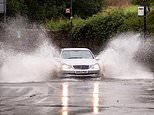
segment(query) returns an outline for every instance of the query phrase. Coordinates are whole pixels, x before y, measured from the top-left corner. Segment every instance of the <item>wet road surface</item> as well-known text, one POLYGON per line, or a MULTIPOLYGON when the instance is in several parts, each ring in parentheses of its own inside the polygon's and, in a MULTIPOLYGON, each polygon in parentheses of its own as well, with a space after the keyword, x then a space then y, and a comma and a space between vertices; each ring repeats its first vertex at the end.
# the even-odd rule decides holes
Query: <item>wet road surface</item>
POLYGON ((61 80, 55 80, 46 82, 28 83, 0 83, 0 115, 91 115, 95 114, 102 115, 154 115, 154 80, 115 80, 111 79, 99 80, 67 79, 63 79, 61 80))

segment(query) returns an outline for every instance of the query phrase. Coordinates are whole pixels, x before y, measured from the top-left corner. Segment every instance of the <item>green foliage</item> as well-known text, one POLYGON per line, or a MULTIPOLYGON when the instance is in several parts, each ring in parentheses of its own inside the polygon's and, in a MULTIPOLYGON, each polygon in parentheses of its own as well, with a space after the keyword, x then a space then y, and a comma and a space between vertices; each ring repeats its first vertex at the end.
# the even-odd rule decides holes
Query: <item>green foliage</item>
MULTIPOLYGON (((73 20, 73 27, 71 31, 71 29, 69 20, 65 21, 61 21, 64 23, 59 23, 58 21, 55 25, 55 23, 50 23, 56 31, 61 30, 59 31, 63 31, 67 32, 65 34, 73 33, 72 34, 74 39, 76 40, 87 41, 92 40, 101 44, 103 43, 115 34, 118 33, 122 32, 129 31, 143 32, 143 18, 145 17, 139 17, 137 14, 137 6, 130 6, 132 7, 118 9, 112 8, 107 10, 102 13, 100 13, 86 19, 82 19, 78 17, 75 17, 73 20), (57 26, 56 28, 53 26, 57 26)), ((151 10, 147 17, 147 33, 152 34, 154 34, 154 10, 151 10)), ((51 27, 50 25, 50 28, 52 31, 51 27)))
POLYGON ((17 14, 18 13, 23 14, 27 14, 27 7, 24 3, 24 0, 7 0, 7 15, 13 16, 17 14), (19 11, 20 11, 20 12, 19 13, 19 11))
MULTIPOLYGON (((65 32, 70 33, 71 31, 71 20, 65 19, 56 19, 58 20, 53 20, 47 21, 46 25, 47 29, 49 29, 51 31, 67 31, 65 32)), ((72 28, 72 30, 73 32, 74 30, 73 29, 77 29, 76 30, 78 29, 84 24, 85 20, 78 17, 74 17, 76 18, 73 18, 72 23, 73 24, 72 27, 74 26, 76 28, 72 28)))
POLYGON ((65 1, 63 0, 32 0, 29 2, 25 2, 28 8, 28 16, 32 19, 38 20, 42 20, 54 18, 62 17, 63 13, 64 13, 65 1))
POLYGON ((69 20, 60 19, 55 21, 53 20, 48 21, 47 25, 46 23, 47 29, 48 29, 52 31, 62 31, 66 30, 66 29, 69 25, 69 20))
POLYGON ((131 0, 131 3, 135 5, 138 5, 139 4, 139 0, 131 0))
POLYGON ((124 14, 129 16, 129 14, 134 14, 138 12, 138 5, 130 5, 129 7, 125 7, 120 9, 121 11, 122 9, 124 14))
MULTIPOLYGON (((119 31, 132 31, 143 32, 144 21, 144 17, 143 16, 139 17, 137 14, 137 11, 133 12, 132 12, 125 15, 124 23, 123 23, 119 29, 119 31)), ((148 14, 147 19, 147 33, 149 34, 153 34, 154 32, 154 19, 153 21, 154 17, 154 10, 150 10, 152 11, 148 14)))
MULTIPOLYGON (((144 5, 145 1, 144 3, 144 0, 131 0, 132 4, 137 5, 144 5)), ((146 4, 149 5, 151 4, 151 6, 154 2, 154 0, 146 0, 146 4)))
POLYGON ((115 6, 118 7, 131 5, 129 4, 131 3, 130 0, 104 0, 105 7, 106 6, 115 6))
POLYGON ((154 34, 154 10, 152 10, 149 14, 147 18, 147 31, 150 33, 154 34))
POLYGON ((111 37, 112 34, 117 32, 118 28, 123 22, 123 17, 121 12, 115 11, 114 12, 107 14, 103 15, 101 14, 95 15, 92 17, 86 20, 85 19, 85 23, 81 25, 82 26, 76 28, 75 26, 72 32, 74 38, 77 39, 81 40, 83 39, 87 40, 94 39, 98 40, 101 44, 101 42, 105 42, 109 37, 111 37))
MULTIPOLYGON (((18 13, 22 14, 26 15, 25 14, 33 20, 44 20, 49 19, 49 20, 54 18, 54 19, 62 17, 70 17, 70 14, 65 14, 65 8, 70 8, 71 0, 8 0, 7 3, 7 10, 8 10, 7 14, 13 16, 14 16, 18 13)), ((85 18, 89 16, 91 16, 96 13, 100 11, 102 7, 102 1, 104 0, 87 0, 89 1, 83 0, 72 0, 73 15, 77 15, 81 17, 85 18)))
POLYGON ((138 17, 137 12, 133 13, 132 13, 125 15, 125 19, 123 23, 119 29, 119 31, 122 31, 120 32, 125 31, 135 31, 142 32, 143 28, 143 17, 138 17))
POLYGON ((103 0, 74 0, 73 5, 73 13, 74 15, 78 15, 80 17, 85 18, 89 16, 93 16, 91 15, 95 14, 101 10, 102 6, 102 4, 103 0))

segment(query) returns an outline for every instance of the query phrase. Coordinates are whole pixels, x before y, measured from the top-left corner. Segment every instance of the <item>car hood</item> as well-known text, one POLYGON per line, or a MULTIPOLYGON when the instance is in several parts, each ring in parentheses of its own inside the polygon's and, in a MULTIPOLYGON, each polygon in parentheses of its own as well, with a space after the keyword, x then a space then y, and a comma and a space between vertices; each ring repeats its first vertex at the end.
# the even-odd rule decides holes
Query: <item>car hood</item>
POLYGON ((97 63, 98 62, 94 59, 62 59, 62 64, 73 65, 92 65, 97 63))

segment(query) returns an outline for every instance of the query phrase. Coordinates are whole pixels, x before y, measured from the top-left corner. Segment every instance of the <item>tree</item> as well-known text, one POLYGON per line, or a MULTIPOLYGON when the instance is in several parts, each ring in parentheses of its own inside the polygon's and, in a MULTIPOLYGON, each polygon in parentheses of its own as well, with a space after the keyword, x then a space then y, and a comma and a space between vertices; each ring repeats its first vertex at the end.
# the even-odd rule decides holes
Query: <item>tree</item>
POLYGON ((98 12, 102 9, 102 1, 104 0, 74 0, 73 7, 73 14, 76 15, 81 16, 79 17, 85 18, 89 16, 93 16, 92 15, 97 13, 98 12))
POLYGON ((24 0, 7 0, 7 15, 12 16, 16 15, 18 13, 23 14, 27 14, 27 7, 24 3, 24 0))
MULTIPOLYGON (((70 6, 71 0, 8 0, 7 11, 8 9, 8 15, 11 16, 9 15, 13 16, 17 14, 17 13, 24 14, 28 15, 28 17, 34 20, 38 20, 53 19, 61 17, 65 17, 66 16, 64 10, 65 12, 65 8, 70 8, 70 6)), ((77 15, 81 17, 85 18, 94 14, 101 10, 102 6, 102 1, 104 0, 72 0, 73 4, 73 15, 77 15)))

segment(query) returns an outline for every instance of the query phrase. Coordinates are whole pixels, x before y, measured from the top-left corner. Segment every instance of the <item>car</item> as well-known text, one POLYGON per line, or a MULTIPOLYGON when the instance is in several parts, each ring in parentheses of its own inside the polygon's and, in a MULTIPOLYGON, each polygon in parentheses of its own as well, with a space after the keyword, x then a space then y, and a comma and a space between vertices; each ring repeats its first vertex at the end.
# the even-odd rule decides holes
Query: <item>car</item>
POLYGON ((62 77, 99 77, 100 73, 100 67, 94 55, 91 51, 90 49, 86 48, 63 48, 61 51, 60 55, 61 61, 61 67, 62 77))

